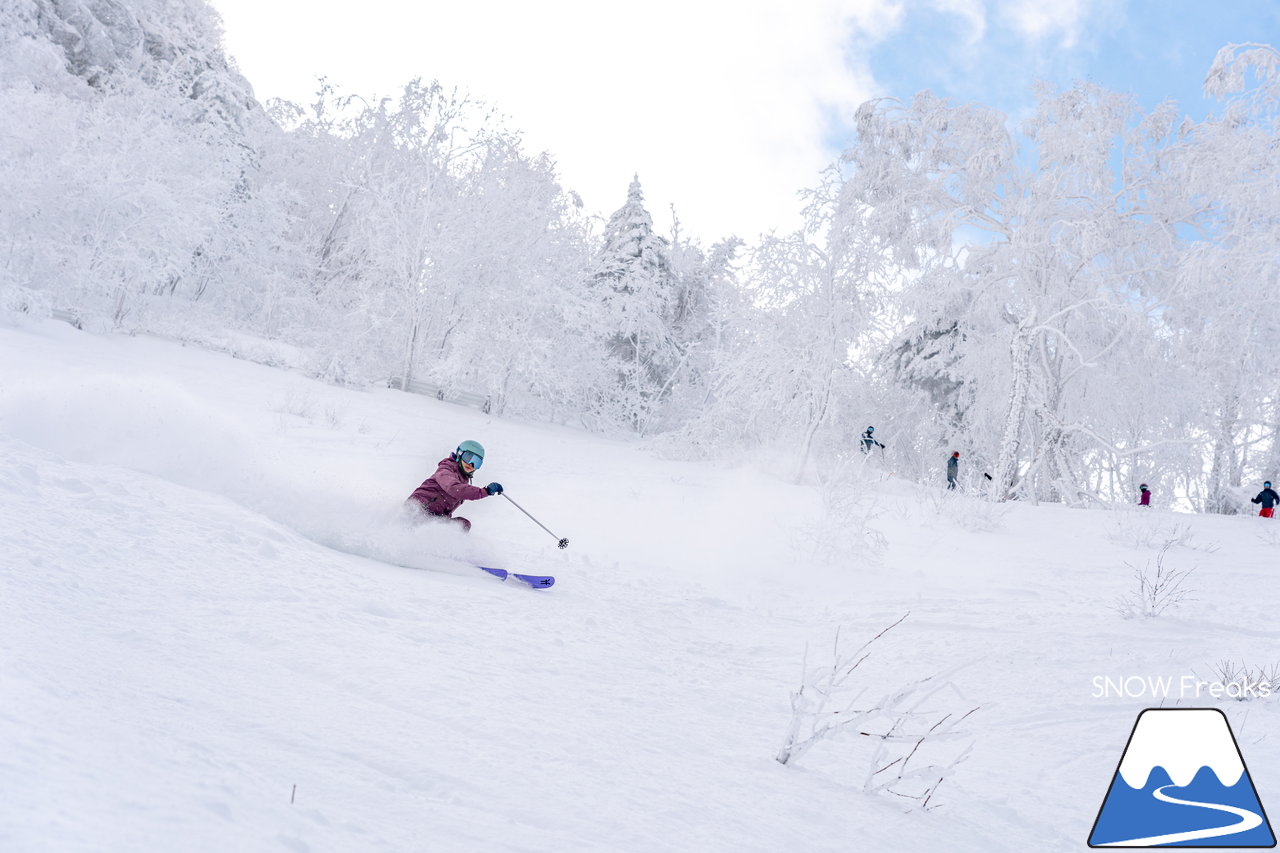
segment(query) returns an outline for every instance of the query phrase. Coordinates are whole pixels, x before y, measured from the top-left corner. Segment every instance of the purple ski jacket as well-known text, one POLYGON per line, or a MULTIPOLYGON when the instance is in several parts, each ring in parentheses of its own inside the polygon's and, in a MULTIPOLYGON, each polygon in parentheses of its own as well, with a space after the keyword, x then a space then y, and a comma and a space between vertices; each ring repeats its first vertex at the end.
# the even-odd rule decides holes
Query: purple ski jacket
POLYGON ((430 514, 448 516, 465 500, 478 500, 489 496, 487 490, 470 484, 470 480, 461 473, 458 463, 451 455, 441 460, 435 473, 418 487, 407 500, 418 502, 424 511, 430 514))

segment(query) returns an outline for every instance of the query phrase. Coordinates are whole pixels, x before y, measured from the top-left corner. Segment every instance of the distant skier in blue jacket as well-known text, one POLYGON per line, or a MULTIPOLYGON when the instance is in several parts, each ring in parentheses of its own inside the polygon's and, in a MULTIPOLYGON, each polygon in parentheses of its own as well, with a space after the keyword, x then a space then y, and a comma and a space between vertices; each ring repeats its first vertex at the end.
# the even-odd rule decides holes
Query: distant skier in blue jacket
POLYGON ((1280 501, 1280 495, 1272 489, 1272 485, 1270 481, 1265 481, 1263 490, 1250 501, 1253 503, 1262 505, 1259 514, 1261 517, 1270 518, 1274 517, 1274 508, 1280 501))

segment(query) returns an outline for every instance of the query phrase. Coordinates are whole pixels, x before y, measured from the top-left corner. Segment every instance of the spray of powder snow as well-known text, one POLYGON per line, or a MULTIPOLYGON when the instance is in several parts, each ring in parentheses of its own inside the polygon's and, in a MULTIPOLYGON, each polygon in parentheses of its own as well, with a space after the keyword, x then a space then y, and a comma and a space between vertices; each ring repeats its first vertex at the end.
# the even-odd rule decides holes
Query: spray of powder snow
POLYGON ((489 553, 451 524, 442 522, 417 523, 402 506, 403 494, 390 495, 381 484, 360 480, 359 472, 322 469, 273 431, 265 418, 260 428, 228 418, 219 409, 166 379, 82 374, 60 385, 10 384, 0 390, 0 432, 70 460, 84 464, 117 466, 152 475, 201 492, 217 494, 293 529, 325 547, 402 566, 471 573, 477 563, 500 564, 503 555, 489 553))

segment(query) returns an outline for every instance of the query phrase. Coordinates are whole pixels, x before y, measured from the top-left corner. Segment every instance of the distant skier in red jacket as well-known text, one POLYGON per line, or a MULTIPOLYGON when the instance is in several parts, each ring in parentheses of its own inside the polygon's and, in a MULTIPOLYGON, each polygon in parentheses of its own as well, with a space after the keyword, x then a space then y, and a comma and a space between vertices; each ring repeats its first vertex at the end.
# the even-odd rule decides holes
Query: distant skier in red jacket
POLYGON ((424 519, 431 516, 447 518, 462 525, 465 532, 470 530, 471 522, 463 517, 456 517, 451 514, 465 501, 476 500, 502 493, 503 487, 495 482, 483 488, 471 485, 471 480, 476 470, 482 465, 485 452, 483 446, 477 442, 468 440, 461 443, 453 453, 441 460, 435 473, 421 484, 406 500, 406 505, 420 513, 424 519))
POLYGON ((1140 485, 1140 497, 1139 506, 1150 507, 1151 493, 1146 483, 1140 485))

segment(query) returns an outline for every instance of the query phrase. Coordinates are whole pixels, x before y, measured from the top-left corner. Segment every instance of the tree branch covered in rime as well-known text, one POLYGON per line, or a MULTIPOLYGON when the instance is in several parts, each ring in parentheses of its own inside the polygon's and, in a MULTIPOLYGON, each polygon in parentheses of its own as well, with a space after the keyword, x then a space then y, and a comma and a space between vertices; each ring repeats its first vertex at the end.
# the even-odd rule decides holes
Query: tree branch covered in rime
POLYGON ((785 765, 799 758, 815 744, 837 730, 874 716, 878 709, 855 710, 853 706, 865 691, 860 691, 850 699, 843 699, 841 706, 833 710, 828 706, 837 700, 837 693, 869 656, 868 649, 872 644, 906 620, 908 612, 872 637, 851 653, 842 653, 840 649, 840 628, 836 630, 833 645, 831 667, 810 672, 807 645, 802 665, 803 675, 800 687, 791 694, 791 722, 783 744, 776 757, 777 761, 785 765))
POLYGON ((854 685, 850 682, 870 656, 869 647, 907 619, 906 614, 849 654, 840 650, 840 630, 836 629, 831 666, 810 671, 806 646, 803 680, 799 688, 791 694, 791 721, 776 760, 784 766, 796 762, 818 743, 846 733, 870 739, 875 744, 870 753, 863 788, 866 793, 884 793, 910 800, 928 810, 938 787, 968 755, 971 747, 960 725, 979 708, 957 711, 940 710, 936 705, 943 693, 956 691, 948 677, 960 668, 909 682, 870 701, 863 700, 871 687, 854 685))
POLYGON ((1237 117, 1262 116, 1273 118, 1280 105, 1280 52, 1274 46, 1254 43, 1236 44, 1232 43, 1220 49, 1206 75, 1204 86, 1205 93, 1226 101, 1232 114, 1237 117), (1251 86, 1249 81, 1250 74, 1255 78, 1251 86))

